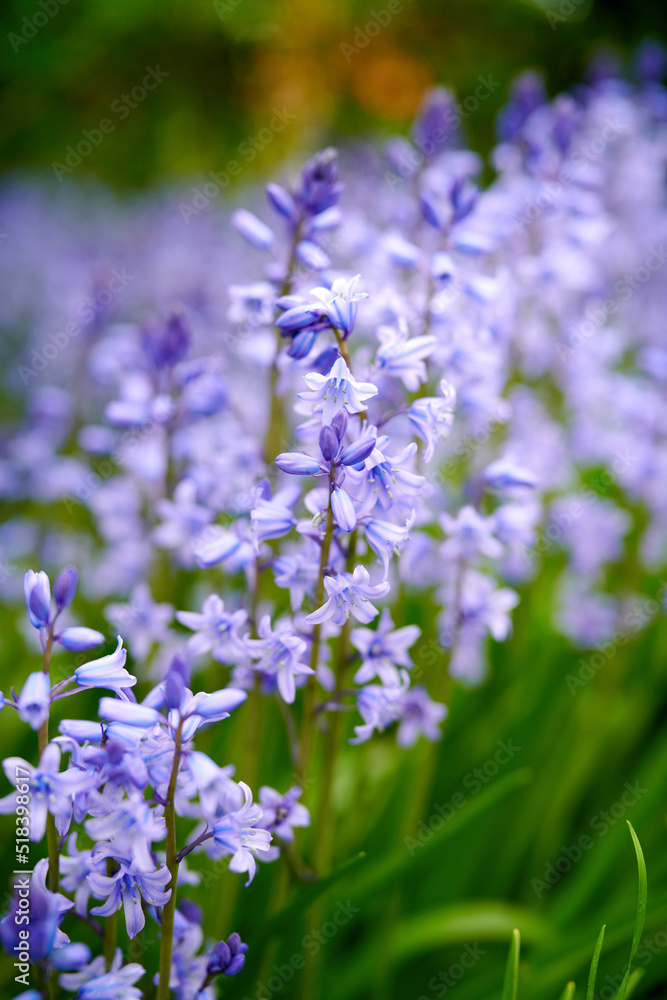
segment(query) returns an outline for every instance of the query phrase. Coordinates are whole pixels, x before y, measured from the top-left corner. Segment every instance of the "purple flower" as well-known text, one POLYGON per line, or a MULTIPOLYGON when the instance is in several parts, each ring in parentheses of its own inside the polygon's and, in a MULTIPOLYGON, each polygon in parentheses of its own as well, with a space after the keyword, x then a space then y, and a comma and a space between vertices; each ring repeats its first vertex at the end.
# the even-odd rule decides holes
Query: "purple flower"
POLYGON ((406 650, 419 638, 421 631, 417 626, 411 625, 394 630, 391 614, 388 609, 383 609, 376 631, 364 628, 357 628, 350 631, 350 640, 362 657, 362 663, 354 677, 355 683, 364 684, 378 676, 384 685, 400 685, 400 674, 397 667, 410 668, 413 664, 406 650))
POLYGON ((306 827, 310 825, 310 811, 298 801, 302 793, 302 789, 298 786, 294 786, 283 795, 269 786, 262 786, 259 792, 259 799, 263 811, 263 815, 258 825, 267 830, 284 841, 290 842, 294 840, 293 827, 306 827))
POLYGON ((181 611, 176 613, 177 620, 196 633, 188 641, 188 651, 193 656, 199 656, 209 653, 220 663, 237 663, 243 660, 245 653, 239 630, 247 619, 247 613, 243 610, 229 613, 225 611, 223 599, 214 594, 206 598, 201 613, 181 611))
POLYGON ((96 898, 107 899, 104 904, 91 908, 91 914, 107 917, 123 907, 127 932, 130 940, 145 927, 145 919, 141 899, 153 906, 162 906, 168 901, 172 890, 164 891, 164 887, 171 881, 171 874, 165 865, 154 871, 143 871, 133 862, 128 866, 124 863, 120 863, 118 870, 111 876, 94 873, 87 875, 87 881, 92 893, 96 898))
POLYGON ((268 679, 276 683, 281 696, 286 703, 290 704, 294 702, 296 689, 296 678, 315 673, 303 659, 307 646, 305 641, 294 633, 291 623, 285 620, 277 621, 275 629, 271 628, 270 615, 264 615, 258 627, 258 639, 245 638, 245 644, 252 658, 258 661, 254 667, 268 679))
POLYGON ((234 932, 228 936, 227 942, 220 940, 209 956, 207 966, 208 975, 223 974, 227 976, 234 976, 242 970, 245 962, 245 954, 249 947, 242 942, 238 933, 234 932))
POLYGON ((264 853, 270 850, 271 833, 260 828, 259 823, 262 817, 262 810, 259 805, 253 804, 251 790, 244 782, 238 782, 244 794, 244 803, 241 808, 227 814, 216 821, 213 826, 213 839, 216 846, 226 855, 231 854, 232 858, 229 864, 229 870, 236 873, 248 872, 246 886, 250 884, 256 872, 255 852, 264 853))
POLYGON ((50 605, 51 599, 49 578, 44 571, 35 572, 29 569, 24 578, 24 588, 27 611, 32 625, 36 628, 48 627, 50 620, 50 605))
POLYGON ((385 596, 389 592, 390 586, 387 580, 371 586, 369 573, 365 567, 358 565, 353 573, 345 572, 325 577, 324 584, 329 598, 323 606, 307 616, 306 620, 311 624, 319 624, 329 620, 335 625, 343 625, 351 615, 364 624, 369 623, 379 612, 370 601, 385 596))
POLYGON ((160 643, 166 640, 168 633, 167 627, 172 620, 174 612, 172 605, 165 603, 155 603, 147 583, 143 582, 138 584, 132 589, 129 601, 123 604, 113 603, 106 606, 104 610, 105 616, 119 632, 122 632, 136 660, 142 661, 147 657, 154 643, 160 643))
POLYGON ((18 699, 17 705, 20 718, 29 724, 33 730, 38 730, 48 718, 51 701, 50 683, 48 674, 42 671, 38 671, 30 674, 25 683, 18 699))
POLYGON ((344 359, 339 357, 335 362, 327 375, 312 372, 303 377, 310 389, 298 394, 301 399, 314 404, 323 403, 322 419, 324 424, 330 424, 336 413, 345 410, 349 413, 359 413, 365 410, 365 401, 377 394, 378 390, 372 383, 358 382, 354 379, 344 359))
POLYGON ((357 302, 368 297, 367 293, 354 291, 362 275, 357 275, 350 279, 340 278, 335 279, 330 289, 323 287, 316 287, 310 291, 321 303, 333 326, 344 334, 344 340, 349 336, 354 327, 357 309, 357 302))
POLYGON ((118 691, 134 686, 137 682, 136 678, 124 669, 127 656, 127 652, 123 647, 123 639, 118 635, 117 648, 113 653, 82 665, 75 670, 76 683, 79 687, 90 688, 105 688, 118 691))
POLYGON ((0 922, 0 938, 7 953, 14 957, 23 943, 19 937, 19 930, 23 927, 29 928, 29 950, 31 963, 41 963, 48 959, 55 948, 61 948, 69 943, 69 938, 59 928, 66 912, 75 905, 63 895, 48 891, 46 887, 47 859, 41 859, 35 866, 30 879, 30 889, 27 897, 28 910, 17 894, 12 899, 9 912, 0 922), (27 913, 30 922, 19 924, 17 918, 20 913, 27 913))
POLYGON ((257 218, 254 214, 244 209, 239 209, 233 215, 231 220, 233 228, 249 242, 253 246, 259 249, 267 250, 272 246, 275 241, 275 235, 271 229, 257 218))

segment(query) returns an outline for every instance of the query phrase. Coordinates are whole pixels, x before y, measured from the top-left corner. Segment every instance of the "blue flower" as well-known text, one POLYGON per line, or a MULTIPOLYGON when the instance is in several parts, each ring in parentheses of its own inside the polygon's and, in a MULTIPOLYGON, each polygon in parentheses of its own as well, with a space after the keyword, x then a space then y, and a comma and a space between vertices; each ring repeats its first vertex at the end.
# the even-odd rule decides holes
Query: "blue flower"
POLYGON ((228 936, 227 942, 221 940, 213 950, 208 958, 207 969, 208 975, 223 974, 227 976, 234 976, 242 970, 245 962, 245 954, 249 947, 242 942, 238 933, 234 932, 228 936))
POLYGON ((284 620, 276 623, 275 629, 271 628, 270 615, 264 615, 258 627, 258 639, 246 638, 245 645, 253 659, 258 661, 255 666, 266 678, 276 683, 281 696, 287 704, 294 703, 296 688, 295 678, 315 673, 303 659, 307 646, 305 640, 296 635, 290 622, 284 620))
POLYGON ((360 413, 365 410, 365 401, 376 395, 379 389, 371 383, 358 382, 354 379, 344 359, 339 356, 326 376, 313 371, 303 377, 311 391, 303 391, 298 394, 301 399, 316 404, 323 403, 322 419, 324 424, 330 424, 336 413, 345 410, 350 414, 360 413))
POLYGON ((166 865, 154 871, 141 871, 133 861, 129 866, 121 862, 117 872, 109 876, 93 872, 86 877, 92 893, 96 898, 107 899, 104 904, 91 908, 91 914, 107 917, 123 907, 126 927, 129 938, 133 938, 146 926, 141 897, 152 906, 162 906, 170 899, 171 892, 163 889, 171 880, 171 875, 166 865))
POLYGON ((198 656, 209 653, 220 663, 238 663, 245 657, 245 650, 238 630, 247 621, 247 613, 243 610, 232 612, 226 612, 221 598, 214 594, 205 599, 201 613, 181 611, 176 613, 177 620, 196 633, 188 641, 188 650, 191 655, 198 656))
POLYGON ((51 599, 49 578, 44 571, 35 572, 29 569, 24 578, 24 589, 27 611, 32 625, 36 628, 48 627, 50 623, 50 605, 51 599))
POLYGON ((136 678, 124 669, 128 652, 123 647, 123 639, 118 635, 117 647, 114 652, 96 660, 91 661, 76 668, 75 675, 76 684, 80 687, 89 688, 105 688, 118 691, 134 686, 137 682, 136 678))
POLYGON ((368 297, 367 293, 355 291, 362 275, 358 274, 350 279, 338 278, 333 281, 330 289, 323 287, 316 287, 310 291, 321 303, 334 328, 342 332, 345 340, 349 336, 355 325, 358 302, 368 297))
POLYGON ((389 592, 390 586, 388 580, 371 586, 368 570, 359 564, 352 573, 346 572, 324 577, 324 585, 329 598, 323 606, 307 616, 306 621, 312 624, 320 624, 329 620, 335 625, 343 625, 351 615, 364 624, 368 624, 379 612, 370 601, 385 596, 389 592))
POLYGON ((250 884, 256 872, 255 853, 267 853, 270 849, 271 833, 260 828, 259 823, 262 817, 262 810, 260 806, 253 803, 251 789, 243 782, 238 782, 244 794, 244 803, 242 807, 216 820, 213 826, 213 838, 215 845, 224 853, 233 855, 229 864, 229 870, 236 873, 248 872, 246 886, 250 884))
POLYGON ((364 684, 378 676, 383 684, 396 685, 400 684, 400 674, 397 667, 408 668, 412 667, 412 661, 407 652, 408 648, 414 644, 421 634, 419 627, 412 625, 394 630, 391 614, 388 609, 383 609, 376 631, 365 628, 355 628, 350 633, 350 640, 362 656, 362 663, 354 677, 355 683, 364 684))
POLYGON ((63 895, 48 891, 46 887, 47 859, 41 859, 35 866, 30 879, 30 891, 28 897, 28 911, 24 909, 25 904, 16 894, 11 901, 9 913, 0 921, 0 938, 7 953, 14 957, 24 942, 19 938, 19 930, 24 927, 29 929, 29 947, 31 963, 43 963, 51 954, 54 948, 61 948, 69 943, 69 938, 59 928, 66 912, 75 905, 63 895), (18 915, 27 912, 29 923, 19 923, 17 919, 18 915))
POLYGON ((48 674, 43 671, 38 671, 30 674, 25 683, 17 702, 17 706, 20 718, 29 724, 33 730, 38 730, 48 718, 50 709, 51 697, 50 683, 48 674))

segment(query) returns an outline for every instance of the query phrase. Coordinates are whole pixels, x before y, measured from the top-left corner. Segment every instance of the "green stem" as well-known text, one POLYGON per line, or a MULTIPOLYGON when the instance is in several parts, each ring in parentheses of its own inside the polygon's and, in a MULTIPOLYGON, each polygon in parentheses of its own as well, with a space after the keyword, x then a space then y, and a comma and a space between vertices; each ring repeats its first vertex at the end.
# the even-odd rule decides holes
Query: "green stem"
POLYGON ((173 942, 174 916, 175 912, 179 863, 176 845, 175 812, 174 799, 180 760, 182 736, 182 719, 176 731, 173 764, 167 794, 167 804, 165 808, 165 819, 167 831, 166 846, 166 864, 171 876, 170 886, 171 894, 162 911, 160 956, 159 963, 159 978, 157 994, 157 1000, 168 1000, 173 942))
MULTIPOLYGON (((306 780, 313 733, 316 686, 316 677, 314 673, 309 676, 304 701, 304 712, 301 745, 300 762, 301 775, 306 780)), ((326 517, 326 526, 321 548, 318 580, 315 593, 315 607, 319 608, 324 603, 324 586, 325 572, 329 557, 330 549, 334 528, 334 520, 330 497, 326 517)), ((321 628, 319 624, 313 626, 313 634, 310 659, 310 666, 313 671, 317 670, 319 655, 321 628)))

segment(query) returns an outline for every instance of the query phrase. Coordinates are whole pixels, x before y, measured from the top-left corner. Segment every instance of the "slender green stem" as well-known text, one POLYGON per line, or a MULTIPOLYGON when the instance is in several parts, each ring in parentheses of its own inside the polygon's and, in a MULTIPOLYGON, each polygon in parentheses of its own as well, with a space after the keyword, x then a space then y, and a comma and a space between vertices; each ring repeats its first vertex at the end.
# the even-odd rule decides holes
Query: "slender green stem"
POLYGON ((172 894, 162 910, 161 938, 157 1000, 164 1000, 168 997, 173 943, 174 916, 175 912, 179 863, 176 845, 175 812, 174 799, 180 760, 182 737, 182 719, 176 728, 173 764, 167 794, 167 804, 165 808, 165 819, 167 831, 166 844, 166 864, 171 876, 170 886, 172 894))
MULTIPOLYGON (((117 938, 117 923, 118 913, 116 912, 107 917, 105 922, 104 929, 103 951, 105 962, 105 966, 107 973, 111 968, 116 948, 117 938)), ((112 858, 107 858, 107 875, 112 876, 118 869, 118 867, 112 858)))
MULTIPOLYGON (((316 685, 316 677, 314 673, 308 677, 304 702, 304 711, 300 758, 300 766, 302 777, 306 778, 313 734, 316 685)), ((333 511, 330 498, 326 516, 325 532, 321 547, 318 580, 315 593, 315 605, 318 609, 322 605, 324 598, 324 582, 334 528, 333 511)), ((317 670, 319 655, 321 628, 317 623, 313 628, 313 633, 310 660, 310 666, 313 671, 317 670)))

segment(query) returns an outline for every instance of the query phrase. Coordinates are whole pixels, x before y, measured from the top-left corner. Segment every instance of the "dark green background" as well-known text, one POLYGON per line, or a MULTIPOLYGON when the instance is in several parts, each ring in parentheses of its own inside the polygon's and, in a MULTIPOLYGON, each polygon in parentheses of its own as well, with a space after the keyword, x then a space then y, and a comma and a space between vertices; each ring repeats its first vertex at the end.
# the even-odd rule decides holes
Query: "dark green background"
MULTIPOLYGON (((220 16, 210 0, 68 0, 25 45, 12 41, 41 10, 37 0, 4 0, 0 8, 0 164, 4 169, 33 168, 53 176, 50 165, 109 113, 110 104, 141 81, 147 65, 158 65, 170 75, 86 160, 80 174, 89 171, 118 186, 143 185, 158 177, 171 179, 222 168, 242 140, 268 124, 274 105, 288 108, 297 118, 251 165, 266 174, 289 151, 297 154, 343 136, 406 129, 424 87, 437 81, 454 87, 462 98, 473 91, 479 74, 490 74, 503 85, 468 122, 472 146, 488 151, 496 112, 513 76, 525 66, 543 67, 552 93, 579 81, 597 44, 615 46, 624 60, 644 34, 664 38, 666 6, 653 0, 581 1, 572 14, 552 28, 543 8, 553 0, 404 0, 403 9, 363 51, 347 60, 340 48, 369 20, 371 10, 384 10, 384 0, 234 0, 220 16)), ((52 11, 57 0, 43 0, 52 11)))

